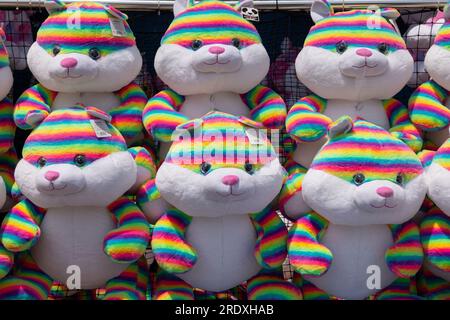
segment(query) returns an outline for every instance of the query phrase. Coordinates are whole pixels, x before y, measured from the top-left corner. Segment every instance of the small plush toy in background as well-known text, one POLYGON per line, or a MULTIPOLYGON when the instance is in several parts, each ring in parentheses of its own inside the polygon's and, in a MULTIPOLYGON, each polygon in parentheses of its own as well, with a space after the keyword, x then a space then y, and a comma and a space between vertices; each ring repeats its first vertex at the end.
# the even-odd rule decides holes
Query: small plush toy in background
POLYGON ((376 12, 369 10, 354 10, 335 13, 326 0, 314 0, 311 9, 311 16, 315 24, 311 29, 305 40, 304 45, 296 60, 297 77, 314 93, 301 99, 290 109, 286 121, 286 130, 298 143, 291 162, 287 164, 289 180, 284 191, 283 209, 288 216, 295 216, 299 203, 303 200, 297 198, 296 193, 301 184, 299 180, 326 139, 327 127, 333 121, 344 115, 349 116, 353 119, 361 118, 389 130, 394 135, 404 141, 416 152, 422 149, 422 140, 419 132, 410 121, 407 108, 400 102, 392 97, 402 89, 412 75, 414 61, 407 49, 404 41, 390 21, 395 19, 400 15, 396 9, 381 9, 376 12))
POLYGON ((142 259, 149 240, 149 226, 143 214, 134 203, 124 196, 137 179, 137 168, 133 154, 127 150, 126 142, 118 130, 110 124, 111 116, 93 107, 77 107, 52 111, 28 137, 23 148, 23 158, 18 164, 15 171, 15 180, 25 198, 10 211, 3 222, 1 230, 1 242, 6 249, 17 254, 18 263, 12 274, 0 281, 0 297, 4 299, 46 299, 53 280, 66 284, 71 289, 90 289, 106 287, 105 299, 143 299, 145 295, 145 284, 140 277, 138 259, 142 259))
POLYGON ((431 47, 427 52, 424 63, 426 71, 430 74, 431 80, 418 87, 409 100, 410 117, 414 124, 425 132, 425 137, 433 142, 438 147, 444 143, 448 137, 448 128, 450 121, 450 101, 449 97, 450 83, 448 76, 450 69, 449 65, 450 61, 450 9, 448 4, 444 10, 445 23, 439 30, 431 47))
MULTIPOLYGON (((297 299, 301 296, 296 288, 277 273, 286 257, 287 228, 270 204, 277 196, 281 188, 285 173, 271 144, 262 130, 262 125, 249 119, 219 112, 212 112, 199 119, 192 120, 177 127, 177 137, 157 173, 154 186, 171 206, 157 222, 152 233, 152 248, 161 271, 157 274, 154 295, 154 299, 193 299, 193 287, 213 292, 225 291, 247 281, 248 299, 297 299)), ((154 199, 154 193, 149 193, 149 200, 154 199)))
POLYGON ((112 115, 112 123, 123 135, 130 147, 143 139, 142 111, 147 101, 145 93, 133 82, 142 67, 142 58, 136 45, 135 38, 127 22, 127 16, 113 7, 94 2, 80 2, 65 4, 58 0, 45 2, 50 15, 42 24, 38 31, 35 43, 30 47, 27 57, 28 66, 39 83, 25 91, 17 102, 14 116, 17 126, 26 130, 35 128, 53 110, 74 106, 78 103, 96 107, 112 115))
POLYGON ((426 173, 428 188, 428 195, 433 202, 428 201, 428 210, 424 215, 420 224, 421 239, 425 254, 424 267, 421 273, 418 277, 418 285, 419 293, 430 299, 443 300, 450 300, 450 138, 435 152, 426 150, 421 154, 426 169, 426 173))
POLYGON ((144 110, 143 117, 145 128, 155 139, 161 142, 160 157, 162 161, 170 145, 171 134, 176 126, 190 119, 201 117, 210 111, 216 110, 240 116, 246 116, 262 124, 267 128, 283 128, 286 115, 286 107, 280 96, 270 89, 259 84, 265 77, 269 69, 270 61, 256 28, 241 16, 240 8, 253 6, 251 0, 240 1, 235 8, 223 2, 215 0, 203 0, 196 4, 191 0, 176 0, 174 6, 174 19, 163 37, 155 58, 155 69, 158 75, 170 88, 160 92, 150 99, 144 110))
POLYGON ((423 202, 426 192, 425 176, 419 158, 407 145, 382 128, 362 120, 353 121, 348 117, 342 117, 329 126, 329 140, 318 153, 303 180, 302 193, 304 200, 314 211, 305 212, 296 221, 290 231, 288 243, 288 253, 292 267, 302 276, 302 286, 305 299, 327 298, 360 299, 371 298, 386 299, 414 299, 418 297, 410 289, 410 280, 421 267, 423 256, 418 227, 415 223, 409 221, 416 213, 423 202))

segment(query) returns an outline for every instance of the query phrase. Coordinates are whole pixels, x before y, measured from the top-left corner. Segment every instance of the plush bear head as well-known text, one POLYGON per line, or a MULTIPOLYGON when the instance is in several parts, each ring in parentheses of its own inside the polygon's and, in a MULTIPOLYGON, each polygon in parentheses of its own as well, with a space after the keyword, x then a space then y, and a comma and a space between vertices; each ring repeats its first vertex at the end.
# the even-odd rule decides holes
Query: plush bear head
MULTIPOLYGON (((270 60, 256 29, 252 24, 243 18, 237 9, 223 2, 215 0, 204 0, 197 4, 189 0, 176 0, 174 7, 175 18, 162 38, 160 47, 155 55, 155 69, 159 77, 171 88, 182 95, 209 94, 226 91, 238 93, 244 93, 249 91, 263 80, 269 69, 270 60)), ((251 5, 251 0, 237 5, 251 5)))
POLYGON ((80 2, 65 4, 59 1, 53 1, 45 3, 50 15, 43 23, 38 31, 35 43, 31 46, 27 55, 27 62, 32 73, 41 84, 51 90, 59 92, 111 92, 116 91, 133 81, 141 70, 142 58, 136 46, 134 35, 126 21, 128 16, 110 6, 92 2, 80 2))
POLYGON ((8 94, 13 85, 13 77, 12 72, 10 67, 9 58, 8 52, 5 46, 6 36, 2 28, 0 28, 0 84, 1 82, 0 91, 0 100, 4 99, 8 94))
POLYGON ((444 88, 450 91, 450 7, 447 5, 444 10, 445 22, 438 31, 433 44, 428 51, 425 57, 424 65, 431 78, 444 88))
POLYGON ((337 120, 329 129, 329 140, 317 154, 303 181, 303 198, 311 208, 334 224, 349 225, 390 224, 401 224, 413 217, 418 211, 426 195, 426 187, 423 167, 417 155, 404 143, 382 128, 362 120, 357 120, 353 123, 351 119, 345 116, 337 120))
POLYGON ((312 5, 311 14, 315 24, 311 29, 304 42, 304 47, 299 54, 296 61, 296 71, 300 81, 316 94, 327 99, 342 99, 356 101, 360 101, 372 99, 386 99, 390 98, 403 88, 412 75, 414 62, 403 40, 389 20, 397 18, 400 14, 394 9, 383 9, 376 12, 369 10, 354 10, 335 13, 325 0, 315 0, 312 5))
POLYGON ((75 107, 68 109, 63 109, 52 112, 28 137, 23 148, 23 158, 18 164, 15 171, 15 180, 23 195, 38 206, 44 208, 68 206, 107 206, 125 193, 136 181, 137 170, 134 158, 127 150, 126 142, 120 133, 109 122, 109 116, 94 108, 75 107))
POLYGON ((281 165, 272 145, 267 138, 259 124, 248 119, 219 112, 211 112, 200 119, 196 119, 179 126, 174 134, 174 141, 165 160, 160 167, 156 176, 156 185, 162 196, 167 202, 191 216, 212 217, 239 214, 248 214, 258 212, 265 208, 279 194, 285 175, 285 171, 281 165))
POLYGON ((429 189, 428 192, 429 196, 440 209, 448 215, 450 215, 450 139, 447 140, 438 150, 434 155, 430 164, 427 168, 427 181, 429 189))

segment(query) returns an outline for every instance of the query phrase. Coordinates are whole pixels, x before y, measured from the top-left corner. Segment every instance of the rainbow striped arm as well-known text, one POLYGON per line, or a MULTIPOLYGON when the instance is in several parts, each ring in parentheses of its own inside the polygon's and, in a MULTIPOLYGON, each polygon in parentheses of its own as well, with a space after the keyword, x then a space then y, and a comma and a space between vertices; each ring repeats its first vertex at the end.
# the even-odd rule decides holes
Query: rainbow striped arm
POLYGON ((14 120, 17 126, 18 127, 25 130, 33 129, 45 119, 51 111, 51 106, 58 93, 57 92, 52 91, 39 84, 37 84, 28 89, 21 95, 16 103, 14 111, 14 120))
POLYGON ((446 272, 450 272, 450 217, 441 211, 437 206, 433 206, 426 214, 420 225, 420 233, 422 245, 426 259, 432 264, 441 270, 446 272))
POLYGON ((192 219, 191 217, 176 209, 170 209, 158 221, 153 229, 152 240, 152 248, 158 265, 166 271, 172 273, 184 273, 188 271, 193 267, 197 260, 197 254, 195 250, 185 239, 185 232, 192 219))
POLYGON ((8 98, 4 98, 0 103, 0 153, 5 153, 13 147, 14 142, 14 138, 16 127, 13 119, 14 107, 12 101, 8 98))
POLYGON ((136 198, 136 201, 140 207, 147 203, 157 200, 161 198, 161 196, 156 186, 155 179, 150 179, 142 185, 138 191, 136 198))
POLYGON ((150 239, 150 227, 144 215, 136 205, 126 197, 122 197, 117 200, 108 206, 108 208, 114 215, 117 221, 118 228, 112 230, 105 236, 103 244, 104 248, 104 252, 116 262, 130 263, 136 261, 144 254, 150 239))
POLYGON ((29 249, 36 243, 40 236, 40 230, 39 226, 45 213, 45 210, 36 206, 26 198, 14 206, 4 219, 1 228, 1 241, 3 245, 8 251, 15 252, 21 252, 29 249))
POLYGON ((409 99, 409 111, 412 122, 421 129, 425 131, 438 131, 443 129, 450 124, 450 111, 445 104, 449 94, 447 90, 432 80, 428 81, 419 86, 409 99))
POLYGON ((242 101, 251 109, 250 113, 251 119, 262 124, 267 128, 272 129, 283 128, 285 121, 287 112, 285 103, 281 97, 271 89, 261 85, 259 85, 254 88, 245 94, 241 95, 242 101))
POLYGON ((177 126, 189 120, 187 117, 178 112, 178 110, 184 101, 184 97, 172 90, 168 89, 160 92, 153 97, 147 102, 142 115, 144 126, 149 134, 151 134, 156 140, 164 142, 170 142, 173 132, 177 126))
POLYGON ((257 234, 257 239, 254 254, 257 261, 264 269, 272 269, 281 266, 286 257, 287 251, 286 245, 288 232, 285 225, 276 212, 272 208, 268 207, 258 213, 252 214, 250 216, 257 234))
POLYGON ((420 235, 418 226, 413 222, 407 222, 407 223, 395 225, 388 225, 393 235, 394 244, 386 252, 385 257, 387 264, 391 271, 401 278, 411 278, 418 272, 422 265, 423 259, 423 250, 420 241, 420 235))
POLYGON ((128 143, 135 142, 136 138, 141 136, 143 130, 142 119, 142 112, 147 102, 147 97, 143 90, 135 83, 133 82, 124 87, 115 93, 120 101, 120 105, 117 107, 110 110, 109 112, 112 117, 111 124, 118 129, 128 143))
POLYGON ((156 174, 156 167, 154 159, 150 153, 147 149, 143 147, 138 146, 127 149, 133 157, 138 168, 137 173, 137 179, 136 184, 139 186, 149 180, 154 178, 156 174))
POLYGON ((293 266, 294 270, 303 275, 310 275, 319 276, 324 274, 328 269, 332 262, 333 256, 329 249, 319 242, 328 225, 328 221, 327 221, 314 212, 310 212, 301 217, 294 223, 289 232, 288 241, 288 253, 291 265, 293 266))
POLYGON ((315 95, 310 95, 305 97, 304 97, 291 107, 288 113, 286 121, 286 130, 293 138, 300 142, 312 142, 318 140, 327 134, 328 125, 333 121, 322 113, 326 110, 327 100, 315 95))
POLYGON ((388 99, 383 101, 383 105, 390 122, 391 129, 389 130, 394 136, 403 141, 410 147, 413 151, 418 152, 422 149, 423 141, 421 135, 419 131, 414 125, 411 121, 409 117, 408 110, 401 102, 395 99, 388 99))
POLYGON ((307 171, 307 169, 301 165, 291 159, 286 162, 285 167, 288 173, 288 177, 284 183, 283 187, 280 193, 279 201, 280 209, 284 211, 284 206, 293 196, 302 191, 302 182, 305 175, 307 171))
POLYGON ((0 279, 4 278, 7 275, 11 269, 14 263, 14 253, 11 252, 7 250, 7 249, 0 245, 0 279))

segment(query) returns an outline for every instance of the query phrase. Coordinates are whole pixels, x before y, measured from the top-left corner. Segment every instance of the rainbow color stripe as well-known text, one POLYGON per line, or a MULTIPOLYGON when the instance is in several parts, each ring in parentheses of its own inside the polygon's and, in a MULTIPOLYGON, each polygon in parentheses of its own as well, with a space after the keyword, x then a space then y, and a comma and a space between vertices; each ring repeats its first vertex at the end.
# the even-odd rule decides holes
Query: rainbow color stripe
POLYGON ((194 291, 192 287, 184 281, 178 278, 178 277, 163 270, 159 269, 157 272, 156 277, 154 292, 153 300, 194 300, 194 291))
POLYGON ((443 47, 447 49, 450 49, 450 22, 446 21, 438 31, 435 38, 434 43, 436 45, 443 47))
POLYGON ((395 183, 397 175, 401 173, 404 177, 405 184, 424 172, 419 157, 404 143, 382 128, 368 122, 361 120, 356 120, 351 131, 346 134, 339 135, 329 140, 322 148, 313 161, 311 169, 324 171, 349 182, 351 182, 354 175, 358 173, 364 174, 367 182, 375 180, 388 180, 395 183))
POLYGON ((75 2, 64 6, 61 10, 52 12, 39 29, 36 40, 39 45, 52 55, 52 50, 56 44, 61 48, 60 54, 74 53, 87 54, 90 48, 98 48, 102 56, 135 45, 135 38, 124 16, 118 18, 107 11, 112 10, 116 14, 117 9, 107 9, 102 4, 94 2, 75 2), (114 36, 111 27, 111 19, 122 24, 125 31, 125 36, 114 36))
POLYGON ((435 163, 450 171, 450 139, 447 139, 447 140, 439 149, 436 153, 433 160, 433 163, 435 163))
POLYGON ((10 65, 9 62, 9 55, 7 50, 4 44, 4 39, 6 39, 6 36, 4 31, 3 28, 0 28, 0 68, 8 67, 10 65))
POLYGON ((188 8, 176 16, 164 35, 161 41, 161 45, 168 44, 177 44, 190 49, 193 40, 201 40, 204 45, 217 44, 232 45, 232 39, 236 38, 240 40, 242 48, 248 46, 261 43, 261 39, 256 29, 251 23, 244 19, 238 11, 231 6, 223 2, 214 0, 205 0, 188 8))
POLYGON ((260 274, 254 277, 247 282, 247 296, 248 300, 300 300, 302 296, 301 291, 293 284, 283 279, 283 275, 272 272, 273 273, 260 274))
POLYGON ((386 19, 370 10, 352 10, 343 12, 336 13, 317 22, 311 29, 304 42, 304 46, 310 46, 319 47, 333 51, 336 51, 336 44, 341 41, 345 41, 349 47, 362 47, 376 49, 380 43, 386 43, 391 51, 402 49, 406 49, 406 45, 403 39, 386 19))
POLYGON ((124 139, 117 129, 109 123, 105 123, 111 136, 103 138, 98 138, 90 121, 99 119, 90 116, 87 112, 85 108, 80 106, 66 109, 62 109, 54 111, 28 136, 23 149, 23 158, 27 161, 33 164, 37 164, 39 158, 43 157, 47 160, 47 164, 69 163, 73 163, 74 157, 80 154, 85 156, 88 164, 96 160, 104 157, 114 152, 126 151, 127 147, 124 139))

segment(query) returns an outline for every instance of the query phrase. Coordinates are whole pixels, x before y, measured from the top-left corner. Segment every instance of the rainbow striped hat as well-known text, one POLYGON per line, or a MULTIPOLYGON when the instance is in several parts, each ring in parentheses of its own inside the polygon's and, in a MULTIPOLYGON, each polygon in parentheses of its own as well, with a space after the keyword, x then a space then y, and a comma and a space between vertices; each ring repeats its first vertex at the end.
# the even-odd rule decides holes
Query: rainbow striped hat
POLYGON ((436 153, 433 159, 433 163, 435 163, 450 171, 450 137, 445 143, 441 145, 441 146, 436 153))
POLYGON ((161 44, 176 44, 189 48, 194 40, 201 40, 203 45, 218 44, 232 45, 232 40, 236 38, 240 40, 240 46, 245 47, 257 43, 261 43, 261 39, 254 25, 244 19, 238 11, 231 6, 223 2, 215 0, 204 0, 197 4, 190 3, 190 7, 176 16, 161 40, 161 44))
POLYGON ((49 53, 53 55, 54 46, 58 46, 61 54, 68 53, 73 53, 88 54, 90 48, 98 48, 103 56, 112 52, 135 45, 135 38, 126 20, 127 16, 111 6, 93 2, 75 2, 67 5, 58 1, 51 1, 50 16, 43 22, 37 34, 36 42, 49 53))
POLYGON ((112 153, 127 150, 126 142, 118 130, 114 127, 106 120, 108 116, 101 111, 91 107, 85 108, 81 106, 74 106, 76 107, 54 111, 27 137, 23 150, 23 158, 31 164, 38 166, 40 158, 44 158, 47 164, 74 164, 74 160, 77 155, 84 155, 86 159, 86 164, 91 163, 112 153), (110 137, 98 137, 94 128, 96 122, 102 128, 106 127, 110 137))
MULTIPOLYGON (((334 51, 336 50, 336 44, 344 40, 349 47, 362 47, 376 49, 382 43, 386 44, 391 51, 402 49, 406 49, 406 45, 404 41, 391 24, 382 15, 371 10, 352 10, 348 11, 336 13, 324 18, 311 27, 310 31, 305 40, 304 46, 310 46, 319 47, 334 51)), ((382 9, 382 11, 388 11, 393 9, 382 9)))
POLYGON ((270 141, 268 140, 266 131, 260 124, 246 118, 215 111, 212 111, 201 118, 192 120, 178 126, 174 134, 174 140, 164 162, 170 163, 174 163, 196 172, 200 172, 201 163, 207 163, 211 165, 211 169, 229 167, 244 168, 246 163, 250 163, 256 169, 271 161, 277 157, 276 153, 270 141))
POLYGON ((418 157, 405 143, 391 135, 387 130, 363 120, 357 120, 353 123, 350 117, 345 116, 340 118, 330 126, 330 139, 322 148, 315 157, 311 166, 312 169, 324 171, 349 182, 351 182, 356 174, 360 173, 364 175, 367 182, 375 180, 389 180, 395 183, 398 175, 402 174, 405 184, 423 172, 423 168, 421 162, 418 157), (346 127, 345 131, 339 134, 333 136, 332 131, 340 127, 346 127))

